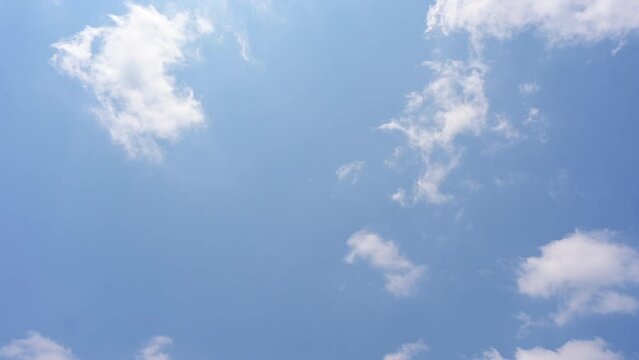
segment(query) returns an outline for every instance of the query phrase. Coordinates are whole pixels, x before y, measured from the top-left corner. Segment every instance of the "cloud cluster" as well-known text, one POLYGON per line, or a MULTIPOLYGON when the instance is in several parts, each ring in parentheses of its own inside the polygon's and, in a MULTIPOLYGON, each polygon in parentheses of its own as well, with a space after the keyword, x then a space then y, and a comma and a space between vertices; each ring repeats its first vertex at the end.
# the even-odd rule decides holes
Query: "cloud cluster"
POLYGON ((438 28, 445 33, 460 31, 467 32, 477 39, 492 37, 500 39, 507 39, 520 32, 530 28, 535 28, 542 32, 552 43, 579 42, 592 42, 608 39, 621 39, 639 30, 639 2, 632 0, 523 0, 519 1, 499 0, 437 0, 429 9, 427 17, 428 31, 438 28))
MULTIPOLYGON (((411 200, 415 201, 424 200, 434 204, 448 203, 452 196, 441 191, 442 186, 458 163, 460 151, 454 140, 460 135, 467 134, 479 135, 484 128, 489 104, 484 91, 484 79, 488 68, 482 61, 482 43, 485 38, 507 39, 527 29, 534 28, 542 32, 551 44, 585 42, 590 43, 607 39, 618 40, 622 46, 624 38, 639 31, 639 2, 632 0, 527 0, 518 1, 497 0, 438 0, 429 7, 427 18, 427 32, 440 30, 446 35, 453 32, 464 32, 470 35, 472 54, 467 62, 453 61, 427 62, 433 71, 434 80, 425 87, 423 91, 410 93, 403 116, 383 125, 383 129, 398 130, 405 134, 410 146, 418 150, 425 164, 423 172, 417 182, 411 200), (436 150, 441 150, 445 155, 435 155, 436 150)), ((503 118, 490 130, 512 141, 524 137, 503 118)), ((539 90, 539 86, 533 82, 520 85, 519 90, 522 95, 529 95, 539 90)), ((402 189, 391 197, 402 203, 406 202, 406 192, 402 189)), ((543 133, 540 138, 546 140, 543 133)))
POLYGON ((153 7, 128 4, 128 13, 122 16, 110 15, 113 26, 87 27, 70 38, 56 42, 52 46, 56 51, 51 60, 52 65, 63 73, 77 79, 95 95, 99 104, 95 112, 112 137, 113 141, 123 146, 131 157, 139 156, 154 160, 162 159, 161 142, 176 140, 183 131, 204 123, 205 119, 201 106, 190 88, 178 85, 168 71, 185 60, 184 47, 201 35, 212 32, 214 27, 207 20, 185 13, 178 13, 171 17, 162 14, 153 7))
MULTIPOLYGON (((550 350, 545 348, 537 347, 528 350, 520 349, 516 349, 515 360, 623 360, 624 358, 622 354, 614 352, 608 348, 608 344, 601 339, 595 339, 593 340, 577 340, 569 341, 559 348, 555 350, 550 350)), ((483 353, 481 360, 505 360, 496 349, 491 349, 483 353)))
POLYGON ((551 315, 556 324, 563 325, 575 315, 588 314, 635 313, 639 307, 639 301, 634 297, 624 292, 628 286, 639 284, 639 253, 631 247, 614 241, 615 236, 613 232, 604 230, 589 232, 575 232, 541 247, 541 256, 526 258, 520 266, 517 283, 520 293, 534 297, 558 299, 559 304, 557 312, 551 315))
POLYGON ((384 356, 383 360, 411 360, 416 356, 428 350, 428 346, 421 339, 416 342, 403 344, 399 347, 396 352, 389 354, 384 356))
MULTIPOLYGON (((48 338, 44 337, 36 332, 29 332, 26 338, 13 340, 8 344, 0 348, 0 359, 15 360, 78 360, 71 350, 63 346, 48 338)), ((164 336, 157 336, 150 339, 144 348, 140 349, 137 360, 169 360, 172 358, 163 350, 168 346, 172 344, 172 340, 164 336)))
POLYGON ((382 271, 386 280, 386 290, 397 296, 402 297, 410 296, 416 292, 418 282, 424 275, 426 268, 422 265, 415 265, 410 261, 401 255, 396 245, 391 241, 386 241, 377 234, 364 230, 355 233, 348 239, 347 244, 350 250, 345 259, 347 263, 352 264, 359 259, 366 261, 372 267, 382 271))

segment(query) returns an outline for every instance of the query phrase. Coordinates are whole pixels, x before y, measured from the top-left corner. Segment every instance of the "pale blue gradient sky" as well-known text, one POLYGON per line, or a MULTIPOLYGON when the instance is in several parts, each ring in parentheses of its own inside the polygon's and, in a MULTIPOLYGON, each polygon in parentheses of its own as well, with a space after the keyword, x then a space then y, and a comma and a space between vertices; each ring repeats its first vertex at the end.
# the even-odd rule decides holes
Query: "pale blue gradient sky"
POLYGON ((527 336, 517 337, 518 322, 514 316, 522 310, 537 318, 555 310, 556 302, 528 298, 517 292, 516 269, 521 258, 538 255, 538 247, 575 231, 607 228, 619 231, 621 243, 639 247, 638 151, 639 43, 634 35, 614 57, 615 41, 550 47, 540 35, 529 31, 506 41, 487 41, 484 53, 491 70, 486 74, 486 93, 490 101, 489 119, 505 113, 515 121, 523 121, 530 106, 541 109, 547 142, 532 131, 516 145, 492 135, 459 138, 464 158, 443 187, 456 198, 442 206, 421 202, 404 208, 388 198, 399 186, 410 187, 422 166, 410 153, 396 168, 385 165, 396 147, 404 144, 402 137, 376 128, 402 112, 406 93, 422 88, 432 76, 422 61, 445 58, 466 59, 469 49, 464 35, 424 35, 427 2, 312 1, 303 3, 274 1, 271 15, 257 13, 237 3, 234 16, 249 38, 254 62, 244 62, 233 39, 198 39, 201 59, 191 59, 173 73, 179 82, 190 85, 203 107, 208 127, 185 132, 177 143, 165 146, 165 158, 161 165, 130 157, 110 139, 90 110, 96 103, 91 93, 50 66, 51 44, 88 26, 109 25, 107 15, 127 12, 121 1, 63 1, 58 5, 41 0, 0 2, 0 241, 0 346, 33 330, 71 348, 81 359, 129 359, 151 335, 171 336, 174 359, 380 359, 404 343, 423 339, 430 348, 417 359, 467 359, 493 346, 509 358, 516 347, 557 347, 569 340, 601 337, 628 359, 637 359, 639 324, 635 315, 583 316, 562 327, 550 326, 532 329, 527 336), (349 236, 364 227, 394 241, 409 260, 429 267, 415 296, 400 299, 384 291, 381 274, 363 264, 349 265, 344 261, 349 236), (339 166, 354 161, 366 162, 356 184, 339 183, 334 173, 339 166), (518 93, 517 85, 534 80, 541 90, 525 98, 518 93))

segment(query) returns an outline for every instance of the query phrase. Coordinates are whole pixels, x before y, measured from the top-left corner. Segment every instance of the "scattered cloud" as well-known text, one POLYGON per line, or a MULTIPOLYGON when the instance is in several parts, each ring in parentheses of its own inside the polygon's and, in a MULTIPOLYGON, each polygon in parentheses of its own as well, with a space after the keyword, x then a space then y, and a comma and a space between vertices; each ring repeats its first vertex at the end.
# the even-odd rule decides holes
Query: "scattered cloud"
POLYGON ((473 61, 466 62, 456 61, 445 62, 428 62, 424 63, 433 71, 434 78, 422 91, 409 93, 403 116, 382 125, 381 129, 397 131, 406 136, 409 146, 420 153, 425 169, 415 184, 411 197, 413 201, 425 200, 433 204, 442 204, 451 200, 452 196, 442 192, 441 187, 450 174, 458 165, 462 153, 455 141, 462 135, 478 135, 485 129, 488 104, 484 91, 484 76, 486 68, 481 62, 473 61))
MULTIPOLYGON (((434 78, 421 92, 413 92, 408 95, 404 113, 401 117, 381 126, 382 129, 399 131, 407 137, 409 146, 421 154, 425 167, 413 190, 410 200, 414 201, 425 200, 433 204, 449 203, 453 196, 443 192, 441 188, 460 160, 461 152, 456 140, 463 135, 480 135, 486 126, 486 119, 489 103, 485 95, 484 80, 488 68, 482 60, 483 40, 487 38, 507 39, 529 28, 535 28, 542 32, 551 44, 585 42, 594 42, 606 39, 618 40, 622 45, 624 38, 639 31, 639 3, 633 0, 555 0, 529 0, 517 1, 495 0, 438 0, 429 7, 427 17, 427 32, 440 30, 446 35, 453 32, 467 32, 470 36, 471 54, 468 61, 447 61, 425 62, 433 70, 434 78)), ((542 142, 547 142, 547 124, 537 108, 531 108, 522 124, 537 134, 542 142)), ((504 116, 491 128, 491 132, 500 134, 512 141, 523 136, 504 116)), ((519 84, 519 92, 525 96, 540 90, 539 84, 533 82, 519 84)))
POLYGON ((350 250, 345 259, 347 263, 352 264, 357 260, 361 259, 369 263, 370 266, 383 272, 386 282, 386 290, 399 297, 406 297, 412 295, 416 292, 418 283, 425 273, 426 267, 422 265, 415 265, 399 253, 398 247, 391 241, 385 241, 380 235, 364 230, 355 233, 348 239, 347 243, 350 250))
POLYGON ((0 348, 0 359, 19 360, 73 360, 77 359, 71 350, 43 336, 36 332, 29 332, 26 338, 13 340, 8 344, 0 348))
POLYGON ((355 161, 350 163, 342 165, 336 170, 336 175, 339 181, 343 182, 347 182, 351 184, 355 184, 359 180, 359 176, 364 167, 365 162, 361 161, 355 161))
POLYGON ((558 310, 550 316, 557 325, 563 325, 576 315, 587 314, 610 314, 614 313, 629 314, 635 313, 639 307, 639 300, 623 291, 630 285, 639 284, 639 254, 635 249, 615 241, 615 233, 607 230, 589 232, 577 231, 541 247, 541 256, 527 258, 521 263, 517 280, 519 292, 529 296, 543 298, 556 298, 559 304, 558 310))
POLYGON ((494 133, 499 135, 512 142, 514 142, 523 138, 522 134, 512 123, 506 116, 498 116, 495 125, 492 126, 490 130, 494 133))
POLYGON ((162 158, 161 142, 174 141, 186 130, 204 124, 205 118, 200 104, 190 88, 176 84, 176 79, 169 74, 169 70, 185 60, 184 47, 198 37, 213 30, 213 25, 204 18, 181 12, 170 17, 160 13, 152 6, 143 6, 128 3, 128 13, 122 16, 110 15, 113 25, 100 27, 88 27, 71 37, 52 44, 56 52, 51 59, 51 64, 61 72, 77 79, 96 96, 99 104, 94 110, 100 121, 108 130, 114 142, 124 147, 131 157, 139 156, 158 161, 162 158))
POLYGON ((428 350, 428 347, 423 340, 419 339, 417 342, 404 344, 399 347, 396 352, 384 356, 383 360, 409 360, 413 359, 418 355, 428 350))
MULTIPOLYGON (((72 352, 71 349, 65 347, 48 338, 44 337, 36 332, 29 332, 26 338, 13 340, 4 346, 0 347, 0 359, 15 360, 79 360, 72 352)), ((168 337, 162 336, 157 336, 150 339, 146 345, 140 350, 136 359, 139 360, 169 360, 172 358, 163 350, 172 344, 172 340, 168 337)))
MULTIPOLYGON (((600 338, 592 340, 575 340, 569 341, 562 346, 555 350, 552 350, 540 347, 536 347, 528 350, 517 348, 515 355, 515 360, 623 360, 624 356, 609 349, 608 344, 600 338)), ((479 360, 505 360, 498 351, 494 349, 490 349, 482 354, 479 360)))
POLYGON ((529 28, 538 29, 552 44, 576 42, 594 42, 606 39, 621 39, 639 30, 639 3, 633 0, 526 0, 518 1, 496 0, 437 0, 429 9, 427 17, 428 31, 439 28, 446 34, 458 31, 468 32, 475 39, 490 37, 501 39, 507 39, 529 28))

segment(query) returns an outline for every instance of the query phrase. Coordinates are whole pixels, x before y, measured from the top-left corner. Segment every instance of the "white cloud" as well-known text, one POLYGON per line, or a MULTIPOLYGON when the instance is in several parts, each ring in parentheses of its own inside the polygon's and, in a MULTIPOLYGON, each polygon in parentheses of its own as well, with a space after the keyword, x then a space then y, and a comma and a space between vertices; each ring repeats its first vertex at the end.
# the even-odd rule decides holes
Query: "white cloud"
POLYGON ((355 184, 359 179, 359 175, 363 169, 365 163, 362 161, 355 161, 350 163, 342 165, 338 168, 336 172, 336 177, 337 175, 339 181, 350 182, 348 183, 355 184))
MULTIPOLYGON (((601 339, 596 339, 592 340, 575 340, 569 341, 559 348, 555 350, 551 350, 540 347, 536 347, 532 349, 526 350, 518 348, 515 354, 515 360, 623 360, 624 358, 622 354, 614 352, 608 348, 608 344, 601 339)), ((505 360, 495 349, 491 349, 483 354, 482 360, 505 360)))
POLYGON ((491 37, 506 39, 529 28, 535 28, 542 32, 552 43, 569 42, 593 42, 605 39, 621 39, 639 30, 639 2, 632 0, 522 0, 518 1, 500 0, 438 0, 429 9, 427 17, 428 31, 439 28, 445 33, 465 30, 477 39, 491 37))
POLYGON ((13 340, 8 344, 0 348, 0 358, 15 360, 72 360, 77 359, 74 355, 71 350, 66 348, 50 339, 42 336, 36 332, 29 332, 26 338, 13 340))
POLYGON ((147 344, 140 352, 138 356, 138 360, 171 360, 170 356, 164 351, 166 347, 170 346, 173 342, 169 337, 163 336, 156 336, 151 339, 147 344))
POLYGON ((185 13, 178 13, 171 17, 159 13, 154 7, 128 4, 128 14, 121 16, 110 16, 113 26, 89 27, 69 38, 62 40, 52 45, 56 52, 50 61, 59 71, 77 79, 95 94, 99 104, 95 112, 115 142, 123 146, 131 157, 141 156, 154 160, 162 159, 161 141, 174 141, 186 130, 203 124, 205 120, 200 104, 190 88, 178 85, 168 71, 185 60, 184 47, 204 33, 211 32, 214 27, 205 19, 185 13))
POLYGON ((484 76, 486 68, 482 63, 475 61, 465 62, 455 61, 445 62, 425 62, 434 72, 434 79, 420 92, 409 93, 403 116, 381 126, 382 129, 398 131, 406 136, 409 146, 418 150, 425 165, 425 169, 415 184, 412 199, 417 201, 422 199, 434 204, 447 203, 453 197, 442 192, 441 187, 451 172, 458 164, 461 152, 456 143, 457 138, 463 135, 478 135, 485 129, 488 104, 484 91, 484 76))
POLYGON ((371 267, 378 269, 382 271, 386 280, 386 290, 397 296, 402 297, 410 296, 416 292, 418 282, 424 275, 426 268, 422 265, 415 265, 399 253, 397 246, 391 241, 386 241, 377 234, 369 232, 364 229, 351 235, 347 242, 350 250, 345 259, 347 263, 352 264, 358 259, 362 259, 368 262, 371 267))
POLYGON ((621 313, 626 314, 635 313, 639 307, 639 301, 634 297, 623 292, 628 286, 639 284, 639 253, 631 247, 614 241, 615 235, 612 231, 602 230, 601 231, 585 232, 577 231, 560 240, 554 241, 541 247, 541 256, 527 258, 519 267, 518 286, 520 293, 534 297, 547 298, 557 298, 559 303, 557 312, 551 315, 556 324, 563 325, 575 315, 596 313, 601 314, 621 313))
POLYGON ((428 346, 421 339, 416 342, 404 344, 399 347, 395 353, 385 355, 383 360, 410 360, 414 358, 418 355, 428 350, 428 346))

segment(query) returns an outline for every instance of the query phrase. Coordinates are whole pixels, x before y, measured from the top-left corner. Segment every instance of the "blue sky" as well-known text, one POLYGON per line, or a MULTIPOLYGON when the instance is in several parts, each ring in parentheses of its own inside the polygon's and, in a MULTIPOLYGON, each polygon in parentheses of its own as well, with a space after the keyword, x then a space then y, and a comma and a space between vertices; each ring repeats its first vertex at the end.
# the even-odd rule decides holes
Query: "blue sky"
POLYGON ((636 105, 639 94, 639 5, 633 0, 568 0, 554 1, 450 0, 398 2, 249 0, 116 1, 34 0, 0 3, 0 168, 0 360, 338 359, 599 360, 639 359, 639 208, 636 105))

